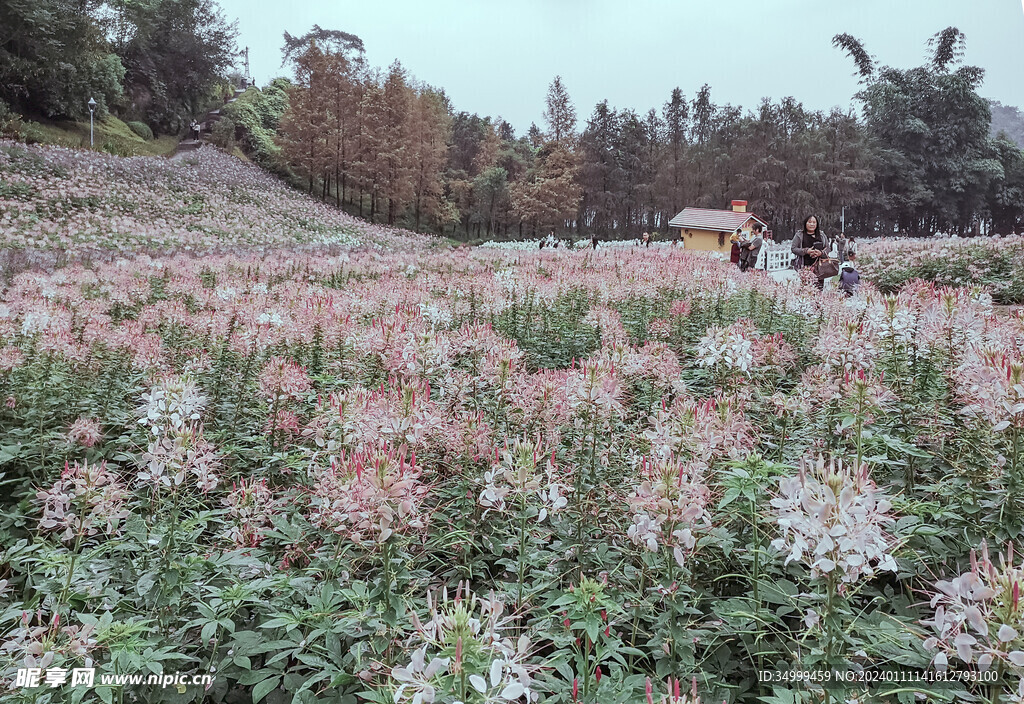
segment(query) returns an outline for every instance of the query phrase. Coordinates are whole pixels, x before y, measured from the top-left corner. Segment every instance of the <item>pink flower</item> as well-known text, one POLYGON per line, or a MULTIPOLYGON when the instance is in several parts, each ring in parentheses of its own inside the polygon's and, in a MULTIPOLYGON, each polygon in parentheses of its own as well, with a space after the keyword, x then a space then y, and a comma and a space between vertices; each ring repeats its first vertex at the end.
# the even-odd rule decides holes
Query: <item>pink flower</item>
POLYGON ((273 516, 280 512, 280 507, 267 483, 267 479, 259 479, 252 477, 233 484, 231 490, 223 500, 223 504, 228 510, 230 523, 225 532, 226 537, 237 547, 256 547, 263 541, 265 532, 272 524, 273 516))
POLYGON ((79 417, 70 427, 68 433, 68 439, 72 442, 88 448, 93 446, 102 439, 102 433, 99 421, 93 418, 79 417))
POLYGON ((921 623, 932 628, 933 635, 924 641, 925 648, 934 651, 933 664, 940 669, 946 669, 951 657, 968 664, 976 663, 983 669, 988 669, 994 664, 1011 672, 1018 677, 1024 676, 1024 616, 1019 603, 1021 586, 1024 581, 1024 565, 1018 565, 1012 542, 1004 554, 1000 554, 1000 567, 992 563, 987 546, 983 542, 980 560, 975 551, 971 550, 971 569, 949 580, 939 580, 930 601, 935 616, 921 623))
POLYGON ((419 531, 425 527, 425 518, 420 512, 420 505, 429 488, 420 482, 421 471, 416 463, 415 456, 409 457, 404 452, 382 444, 361 452, 341 453, 333 458, 329 468, 315 471, 316 482, 310 504, 309 519, 314 526, 345 536, 357 544, 367 541, 384 543, 394 535, 419 531))
POLYGON ((275 356, 268 361, 261 372, 259 379, 260 388, 265 398, 272 402, 281 402, 287 399, 299 398, 311 388, 310 381, 304 368, 285 358, 275 356))
POLYGON ((652 459, 644 457, 640 470, 640 482, 628 499, 634 512, 633 521, 626 534, 635 545, 642 546, 654 553, 663 547, 669 550, 679 566, 683 568, 687 556, 696 546, 697 533, 711 529, 710 516, 707 510, 710 492, 701 475, 701 466, 697 463, 686 464, 671 457, 667 459, 652 459))
POLYGON ((51 488, 37 491, 36 499, 42 506, 43 512, 38 525, 41 530, 62 530, 61 539, 66 542, 81 538, 88 538, 104 532, 108 536, 118 533, 120 522, 129 515, 126 505, 129 495, 118 476, 111 471, 103 461, 100 465, 75 462, 73 466, 66 463, 60 478, 51 488))

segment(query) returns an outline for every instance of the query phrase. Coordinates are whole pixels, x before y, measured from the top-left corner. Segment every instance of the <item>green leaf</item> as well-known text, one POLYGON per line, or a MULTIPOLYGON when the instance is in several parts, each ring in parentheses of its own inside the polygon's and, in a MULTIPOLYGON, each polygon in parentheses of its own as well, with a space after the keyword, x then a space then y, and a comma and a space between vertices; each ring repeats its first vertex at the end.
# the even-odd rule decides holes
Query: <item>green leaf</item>
POLYGON ((257 704, 272 691, 280 685, 282 680, 281 676, 274 676, 255 685, 252 692, 252 700, 253 704, 257 704))
POLYGON ((210 621, 204 625, 201 631, 201 639, 205 644, 214 638, 218 624, 216 621, 210 621))

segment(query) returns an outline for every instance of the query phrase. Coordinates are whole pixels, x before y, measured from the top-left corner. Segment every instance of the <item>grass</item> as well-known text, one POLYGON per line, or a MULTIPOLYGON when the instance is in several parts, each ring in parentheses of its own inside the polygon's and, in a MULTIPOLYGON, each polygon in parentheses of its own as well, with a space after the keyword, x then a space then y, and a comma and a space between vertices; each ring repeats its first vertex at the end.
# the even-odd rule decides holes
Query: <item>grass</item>
MULTIPOLYGON (((95 122, 95 149, 122 156, 166 156, 174 152, 179 139, 173 135, 164 135, 150 141, 146 141, 136 134, 123 121, 111 115, 95 122)), ((51 121, 47 120, 31 121, 26 120, 20 126, 21 136, 26 142, 77 148, 88 148, 90 139, 90 126, 88 121, 51 121)))

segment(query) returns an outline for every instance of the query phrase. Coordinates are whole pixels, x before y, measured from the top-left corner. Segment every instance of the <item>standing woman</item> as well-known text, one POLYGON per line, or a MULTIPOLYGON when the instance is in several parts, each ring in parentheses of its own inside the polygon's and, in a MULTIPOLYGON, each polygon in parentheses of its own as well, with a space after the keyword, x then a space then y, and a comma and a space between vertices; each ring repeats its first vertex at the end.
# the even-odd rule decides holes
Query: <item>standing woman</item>
MULTIPOLYGON (((813 267, 819 258, 826 257, 830 247, 828 239, 820 230, 816 216, 811 215, 806 218, 802 229, 797 232, 792 242, 792 252, 797 256, 794 265, 796 270, 813 267)), ((817 287, 821 290, 824 285, 824 278, 817 278, 817 287)))
POLYGON ((738 228, 731 236, 730 238, 732 245, 730 255, 730 262, 739 266, 741 258, 741 249, 740 245, 741 229, 738 228))

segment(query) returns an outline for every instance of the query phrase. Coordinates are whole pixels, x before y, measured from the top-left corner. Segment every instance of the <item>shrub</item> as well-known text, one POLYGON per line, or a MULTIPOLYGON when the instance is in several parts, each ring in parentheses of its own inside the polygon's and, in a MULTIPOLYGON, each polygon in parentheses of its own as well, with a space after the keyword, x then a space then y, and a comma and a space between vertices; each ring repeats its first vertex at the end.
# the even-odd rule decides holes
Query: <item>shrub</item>
POLYGON ((279 148, 274 141, 274 132, 282 114, 287 109, 288 99, 285 87, 289 84, 283 79, 276 79, 262 91, 253 87, 238 97, 236 101, 225 106, 221 114, 226 118, 231 119, 240 130, 241 134, 240 140, 243 151, 255 162, 264 168, 285 175, 278 158, 279 148))
POLYGON ((0 136, 11 137, 17 139, 21 138, 22 124, 19 115, 15 112, 2 100, 0 100, 0 136))
POLYGON ((236 125, 234 121, 228 118, 224 117, 214 124, 211 133, 211 140, 213 144, 227 151, 231 151, 235 145, 236 125))
POLYGON ((134 133, 146 141, 150 141, 154 138, 154 134, 151 128, 145 123, 138 121, 130 121, 126 124, 134 133))

